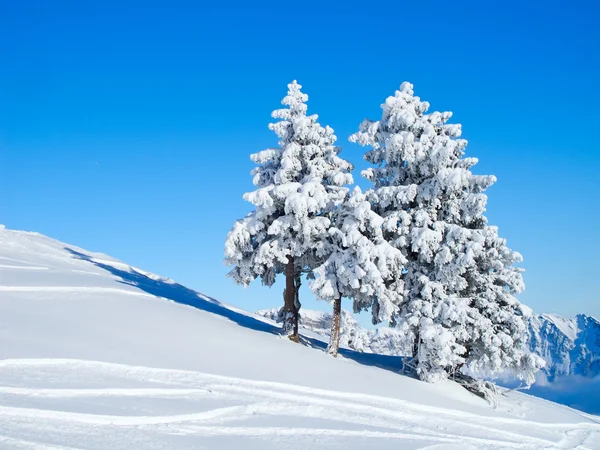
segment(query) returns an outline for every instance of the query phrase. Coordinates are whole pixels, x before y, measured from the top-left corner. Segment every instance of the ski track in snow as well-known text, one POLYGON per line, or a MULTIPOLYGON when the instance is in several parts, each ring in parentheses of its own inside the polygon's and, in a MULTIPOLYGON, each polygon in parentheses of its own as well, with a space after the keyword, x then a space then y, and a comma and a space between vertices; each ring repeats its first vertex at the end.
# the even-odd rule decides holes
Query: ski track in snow
MULTIPOLYGON (((0 449, 151 449, 243 448, 248 449, 314 448, 441 449, 599 449, 600 425, 598 418, 581 413, 575 423, 546 423, 490 411, 481 415, 451 408, 437 407, 386 397, 313 388, 297 385, 224 376, 192 371, 134 366, 94 361, 59 359, 0 359, 0 449)), ((89 263, 102 264, 167 282, 168 280, 132 267, 100 254, 91 254, 85 261, 65 252, 65 248, 86 253, 81 249, 52 241, 35 234, 21 234, 4 242, 5 255, 0 256, 0 271, 11 277, 15 286, 0 286, 0 294, 30 293, 43 299, 89 293, 86 298, 120 295, 157 298, 151 294, 128 287, 86 286, 91 275, 115 281, 89 263), (20 269, 39 284, 23 286, 20 269), (64 286, 77 279, 74 274, 85 275, 79 286, 64 286)), ((533 405, 524 399, 517 412, 529 412, 533 405)))
POLYGON ((592 434, 600 432, 600 425, 592 422, 562 424, 534 422, 529 420, 494 416, 481 416, 438 407, 432 407, 384 397, 333 391, 274 382, 258 381, 182 370, 150 368, 92 361, 59 359, 15 359, 0 361, 0 448, 5 444, 11 448, 69 448, 37 444, 57 429, 80 433, 104 431, 108 436, 117 429, 138 433, 146 431, 170 436, 177 435, 204 437, 244 437, 267 439, 277 436, 290 438, 304 436, 423 441, 424 448, 433 445, 460 445, 464 448, 586 448, 586 439, 592 434), (204 399, 214 406, 216 401, 229 401, 228 405, 186 414, 152 415, 112 415, 61 410, 59 400, 69 399, 79 401, 87 399, 121 400, 132 397, 139 399, 184 399, 197 402, 199 410, 204 399), (249 426, 248 421, 272 416, 309 419, 319 427, 297 427, 249 426), (120 387, 88 388, 83 386, 89 374, 110 384, 118 380, 143 384, 145 387, 120 387), (58 385, 82 387, 54 388, 58 385), (14 435, 15 429, 23 431, 21 435, 14 435), (9 429, 13 436, 5 435, 9 429))
POLYGON ((48 267, 38 266, 26 266, 16 265, 0 264, 0 269, 4 269, 25 270, 49 270, 49 268, 48 267))
POLYGON ((13 438, 6 436, 0 436, 0 448, 4 448, 9 445, 13 448, 35 449, 44 450, 77 450, 73 447, 70 447, 54 445, 50 445, 45 443, 36 442, 31 440, 13 438))
POLYGON ((126 295, 149 297, 156 297, 152 295, 141 291, 129 290, 109 287, 89 286, 0 286, 0 292, 46 292, 53 293, 57 292, 62 293, 116 293, 126 295))

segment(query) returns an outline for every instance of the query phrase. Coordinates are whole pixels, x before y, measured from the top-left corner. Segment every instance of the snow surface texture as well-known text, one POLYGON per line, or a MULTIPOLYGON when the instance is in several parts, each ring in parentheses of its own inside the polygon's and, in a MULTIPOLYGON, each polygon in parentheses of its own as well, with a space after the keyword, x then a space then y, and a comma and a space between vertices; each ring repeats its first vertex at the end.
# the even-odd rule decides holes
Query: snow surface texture
POLYGON ((91 253, 34 233, 0 230, 0 448, 87 449, 196 449, 369 448, 373 449, 452 448, 600 448, 600 418, 519 393, 509 391, 495 410, 451 381, 428 384, 394 373, 396 358, 345 351, 337 360, 324 353, 325 344, 308 332, 303 334, 303 346, 278 337, 278 328, 270 320, 230 307, 169 280, 134 268, 101 254, 91 253))
MULTIPOLYGON (((551 314, 533 315, 528 321, 529 333, 529 345, 532 352, 540 356, 546 361, 546 365, 538 375, 536 383, 530 391, 536 395, 595 414, 600 414, 600 322, 592 317, 582 314, 570 319, 551 314)), ((348 311, 342 309, 341 334, 340 346, 361 352, 395 356, 409 356, 411 351, 411 343, 404 332, 391 328, 366 329, 361 327, 348 311)), ((320 311, 302 310, 300 320, 301 327, 326 338, 330 336, 332 314, 320 311)), ((274 308, 256 312, 263 316, 277 321, 278 309, 274 308)))

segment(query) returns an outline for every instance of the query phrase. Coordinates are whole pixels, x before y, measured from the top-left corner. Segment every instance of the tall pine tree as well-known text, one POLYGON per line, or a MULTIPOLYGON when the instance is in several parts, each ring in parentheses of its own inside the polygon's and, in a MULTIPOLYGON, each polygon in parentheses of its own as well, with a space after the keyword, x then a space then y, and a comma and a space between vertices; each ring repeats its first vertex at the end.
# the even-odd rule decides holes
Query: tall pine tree
POLYGON ((294 340, 298 341, 299 288, 303 273, 308 273, 321 264, 325 256, 325 245, 323 241, 330 226, 330 215, 348 194, 348 188, 344 186, 353 182, 351 174, 352 165, 338 156, 341 149, 335 146, 336 137, 332 128, 318 124, 318 115, 307 115, 307 95, 301 92, 301 86, 295 81, 288 85, 288 94, 281 102, 286 107, 274 111, 272 117, 280 120, 268 126, 279 137, 279 147, 268 149, 252 155, 250 159, 258 165, 252 172, 256 190, 244 195, 245 199, 256 207, 248 216, 236 222, 227 237, 225 245, 225 262, 233 267, 229 275, 237 283, 247 285, 258 277, 269 287, 274 283, 277 274, 285 274, 286 282, 282 315, 284 332, 294 340))
POLYGON ((496 181, 494 176, 474 175, 469 169, 477 163, 477 159, 464 157, 467 141, 461 138, 461 125, 447 123, 453 113, 427 112, 429 104, 414 96, 413 86, 406 82, 382 106, 383 113, 380 121, 365 120, 350 140, 371 147, 364 158, 375 166, 362 172, 374 185, 370 198, 376 211, 384 218, 383 229, 387 240, 403 253, 407 261, 403 275, 404 289, 396 320, 414 339, 413 359, 420 378, 430 381, 446 377, 455 371, 493 374, 510 369, 530 383, 540 363, 526 349, 525 320, 529 309, 519 304, 514 295, 523 289, 521 271, 512 265, 521 260, 520 256, 506 247, 504 240, 498 238, 496 228, 488 226, 484 215, 487 199, 484 191, 496 181))

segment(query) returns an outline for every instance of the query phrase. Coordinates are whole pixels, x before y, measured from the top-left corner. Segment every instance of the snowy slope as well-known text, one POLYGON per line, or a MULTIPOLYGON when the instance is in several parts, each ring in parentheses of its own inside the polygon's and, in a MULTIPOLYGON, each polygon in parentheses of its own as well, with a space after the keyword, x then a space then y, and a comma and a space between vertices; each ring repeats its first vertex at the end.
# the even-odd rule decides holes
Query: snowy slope
MULTIPOLYGON (((546 362, 546 367, 538 374, 536 383, 529 392, 541 397, 583 410, 589 413, 600 414, 600 322, 592 317, 581 314, 571 319, 551 314, 533 315, 529 321, 529 339, 531 351, 541 356, 546 362)), ((398 356, 410 355, 410 344, 403 333, 391 328, 368 329, 362 328, 350 313, 343 309, 340 342, 342 347, 362 352, 398 356)), ((327 340, 330 334, 332 314, 320 311, 302 310, 300 324, 305 331, 313 332, 327 340)), ((259 315, 277 320, 278 309, 257 311, 259 315)), ((510 385, 516 384, 511 380, 503 380, 510 385)))
MULTIPOLYGON (((342 309, 340 329, 341 329, 340 343, 341 347, 361 352, 395 356, 404 356, 409 354, 411 343, 407 341, 405 333, 389 327, 383 327, 375 329, 367 329, 362 327, 350 312, 342 309)), ((299 325, 303 330, 314 333, 327 341, 330 335, 332 322, 332 314, 320 311, 301 309, 299 325)), ((258 315, 268 318, 276 322, 280 320, 278 315, 279 309, 274 308, 265 310, 257 311, 258 315)))
POLYGON ((168 280, 131 267, 104 255, 91 253, 37 234, 0 229, 0 448, 83 448, 90 449, 209 448, 254 449, 309 448, 462 448, 600 448, 600 418, 518 393, 507 393, 496 410, 451 382, 429 385, 376 366, 393 366, 397 359, 347 352, 337 361, 321 351, 323 343, 307 337, 303 346, 278 337, 273 322, 218 302, 168 280))
MULTIPOLYGON (((532 315, 529 321, 529 339, 531 351, 541 356, 546 361, 546 366, 543 370, 548 380, 553 381, 556 377, 576 375, 593 378, 600 376, 600 322, 595 318, 582 314, 570 319, 553 314, 532 315)), ((342 310, 341 335, 341 346, 362 352, 399 356, 409 355, 410 342, 406 342, 405 333, 390 328, 368 329, 362 328, 348 311, 342 310)), ((320 311, 301 310, 300 326, 328 339, 331 328, 332 314, 320 311)), ((256 312, 261 316, 277 320, 278 308, 256 312)))

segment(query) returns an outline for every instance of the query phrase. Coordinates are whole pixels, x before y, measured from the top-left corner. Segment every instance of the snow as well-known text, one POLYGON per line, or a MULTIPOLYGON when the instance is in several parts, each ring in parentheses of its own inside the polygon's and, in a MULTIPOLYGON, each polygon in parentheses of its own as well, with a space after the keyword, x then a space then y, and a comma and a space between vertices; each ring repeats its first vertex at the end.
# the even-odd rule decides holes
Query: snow
POLYGON ((589 378, 600 377, 600 322, 592 317, 581 314, 573 318, 568 319, 552 314, 544 314, 530 318, 529 323, 530 346, 533 351, 543 357, 546 362, 545 372, 549 380, 554 381, 555 377, 566 376, 581 376, 589 378))
POLYGON ((35 233, 0 229, 0 382, 0 448, 172 449, 225 448, 247 449, 390 448, 572 448, 591 449, 600 447, 600 418, 515 392, 507 392, 496 409, 448 380, 432 385, 396 374, 392 359, 346 351, 337 360, 325 354, 323 341, 305 335, 301 346, 281 337, 272 321, 240 310, 186 288, 169 279, 139 270, 105 255, 89 252, 35 233))
POLYGON ((542 314, 540 319, 552 322, 561 332, 571 340, 574 341, 576 340, 579 330, 576 322, 572 319, 567 319, 562 317, 555 314, 542 314))
MULTIPOLYGON (((528 344, 531 351, 544 359, 546 365, 536 377, 536 382, 527 392, 536 396, 566 405, 593 414, 600 414, 600 322, 592 317, 581 314, 570 320, 554 314, 531 315, 528 322, 529 333, 528 344), (562 330, 569 330, 577 329, 577 334, 566 335, 562 330)), ((353 316, 347 310, 342 310, 340 346, 360 352, 394 356, 410 356, 412 349, 412 343, 409 337, 399 329, 386 327, 371 329, 362 328, 353 316)), ((332 313, 302 309, 300 325, 306 333, 312 333, 328 339, 331 331, 332 313)), ((256 312, 262 316, 277 320, 278 308, 256 312)), ((500 377, 499 382, 510 387, 517 387, 520 383, 510 377, 500 377)))
MULTIPOLYGON (((412 343, 403 332, 395 328, 387 327, 381 327, 372 329, 362 328, 352 314, 343 308, 341 314, 341 332, 340 347, 360 352, 394 356, 409 356, 412 349, 412 343)), ((333 314, 320 311, 302 309, 299 322, 300 327, 311 336, 315 335, 329 340, 331 333, 333 314)), ((280 320, 278 307, 272 309, 257 311, 257 314, 276 321, 280 320)))
POLYGON ((355 187, 351 194, 333 214, 328 238, 323 239, 325 256, 322 263, 313 270, 314 279, 309 283, 309 287, 318 299, 329 301, 344 297, 352 300, 354 311, 371 310, 374 324, 391 320, 396 312, 401 290, 398 281, 399 275, 406 260, 400 251, 389 244, 384 238, 382 228, 383 219, 373 211, 366 196, 359 187, 355 187))

